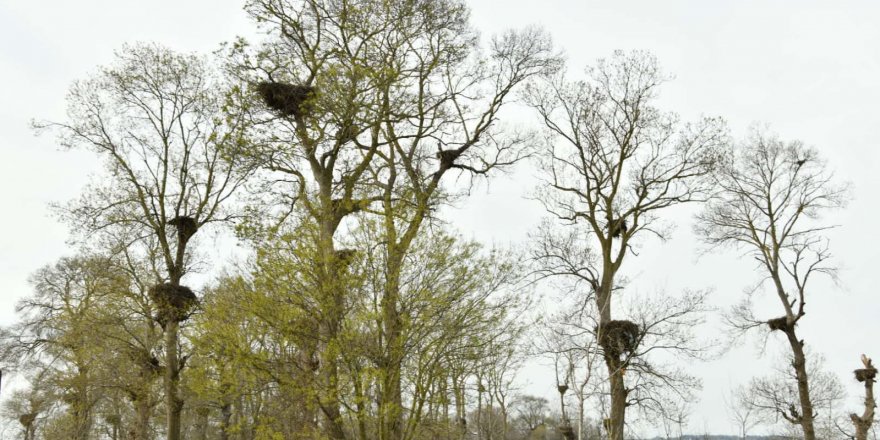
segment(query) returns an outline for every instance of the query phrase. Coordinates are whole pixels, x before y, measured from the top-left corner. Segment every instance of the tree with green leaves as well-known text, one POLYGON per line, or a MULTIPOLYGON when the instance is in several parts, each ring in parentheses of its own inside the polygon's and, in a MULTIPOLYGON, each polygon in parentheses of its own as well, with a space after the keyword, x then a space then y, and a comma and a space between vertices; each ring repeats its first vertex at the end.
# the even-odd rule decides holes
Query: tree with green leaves
POLYGON ((154 251, 161 266, 151 296, 158 312, 156 317, 164 331, 164 371, 167 439, 180 439, 180 419, 184 404, 178 385, 186 357, 181 358, 179 328, 188 316, 195 302, 193 292, 181 285, 181 280, 190 270, 191 240, 203 226, 232 218, 228 201, 249 175, 232 160, 235 149, 228 146, 244 143, 242 119, 226 105, 226 87, 205 59, 192 55, 181 55, 156 45, 140 44, 126 47, 118 52, 114 64, 103 68, 92 78, 74 83, 68 96, 68 116, 66 122, 41 122, 34 124, 41 129, 52 129, 58 133, 61 145, 67 148, 84 148, 96 153, 107 169, 102 179, 89 186, 80 199, 63 208, 64 215, 86 242, 104 234, 129 237, 128 247, 139 248, 144 256, 154 251))
POLYGON ((338 342, 347 292, 335 283, 334 269, 341 257, 339 232, 344 220, 361 211, 379 212, 383 219, 388 275, 382 298, 383 329, 385 377, 380 396, 381 438, 401 438, 404 429, 401 372, 403 364, 403 326, 400 315, 400 278, 407 253, 421 227, 444 198, 441 178, 453 171, 483 173, 519 158, 521 138, 504 138, 497 126, 499 112, 513 89, 527 79, 558 64, 545 36, 537 31, 510 33, 492 42, 487 60, 481 59, 477 38, 468 24, 467 7, 458 1, 381 2, 373 0, 342 2, 319 0, 298 1, 254 0, 246 8, 271 35, 270 41, 253 52, 240 42, 233 46, 232 72, 250 84, 250 90, 263 101, 265 112, 242 96, 242 106, 254 110, 254 127, 264 141, 249 146, 247 153, 279 182, 293 184, 280 200, 301 205, 301 210, 284 210, 285 214, 300 212, 316 225, 317 259, 321 264, 318 288, 324 296, 318 332, 322 337, 314 349, 320 359, 323 392, 318 401, 329 437, 343 438, 339 393, 338 342))

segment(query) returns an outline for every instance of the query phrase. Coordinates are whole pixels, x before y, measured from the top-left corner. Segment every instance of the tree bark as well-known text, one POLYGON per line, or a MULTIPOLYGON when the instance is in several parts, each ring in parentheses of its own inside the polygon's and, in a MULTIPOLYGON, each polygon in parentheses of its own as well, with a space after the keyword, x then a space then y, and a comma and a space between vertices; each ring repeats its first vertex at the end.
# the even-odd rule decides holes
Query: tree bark
POLYGON ((183 407, 183 402, 179 395, 179 377, 180 371, 178 347, 179 335, 179 322, 171 320, 166 323, 165 334, 165 382, 164 380, 166 411, 166 434, 168 440, 181 440, 181 415, 183 407))
POLYGON ((792 367, 794 368, 798 389, 799 400, 801 408, 800 420, 799 422, 802 428, 805 440, 815 440, 814 415, 813 407, 810 396, 808 377, 806 369, 806 362, 802 340, 798 340, 795 331, 794 326, 790 326, 786 333, 793 355, 792 367))
POLYGON ((227 402, 222 405, 221 410, 220 435, 220 440, 229 440, 229 431, 231 426, 232 412, 232 406, 230 402, 227 402))
POLYGON ((398 306, 400 294, 399 289, 399 280, 403 262, 399 251, 389 256, 386 286, 381 305, 383 316, 386 347, 386 358, 383 366, 384 370, 383 391, 380 412, 383 421, 380 436, 380 440, 401 440, 403 436, 403 419, 401 373, 404 352, 403 341, 403 329, 398 306))
POLYGON ((134 404, 136 416, 133 428, 130 433, 132 440, 149 440, 149 427, 151 415, 151 406, 149 400, 149 395, 141 395, 134 399, 134 404))
MULTIPOLYGON (((869 431, 873 423, 874 415, 876 404, 873 392, 874 378, 867 378, 865 381, 865 391, 866 393, 864 403, 865 408, 861 417, 854 413, 849 415, 856 429, 855 438, 857 440, 867 440, 869 431)), ((874 368, 867 365, 866 365, 866 368, 874 368)))

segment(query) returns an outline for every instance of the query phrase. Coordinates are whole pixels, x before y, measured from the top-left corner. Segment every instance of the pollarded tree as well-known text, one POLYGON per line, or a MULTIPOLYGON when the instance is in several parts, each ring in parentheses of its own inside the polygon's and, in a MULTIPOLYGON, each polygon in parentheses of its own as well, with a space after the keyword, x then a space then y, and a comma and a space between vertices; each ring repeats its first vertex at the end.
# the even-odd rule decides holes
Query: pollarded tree
POLYGON ((550 138, 546 151, 541 155, 544 186, 538 197, 550 214, 576 230, 577 239, 583 246, 581 264, 570 265, 552 255, 538 256, 549 264, 551 274, 575 276, 585 284, 587 300, 596 303, 598 338, 608 371, 611 401, 609 438, 616 440, 623 439, 624 419, 629 392, 623 379, 630 356, 623 356, 640 337, 638 325, 631 321, 613 318, 613 298, 622 287, 621 268, 635 241, 646 234, 664 237, 666 233, 659 221, 663 212, 676 205, 706 199, 711 187, 707 177, 727 139, 725 127, 721 120, 707 118, 691 124, 681 124, 677 115, 656 109, 654 102, 664 78, 653 56, 643 53, 618 53, 587 70, 588 78, 583 81, 569 81, 560 74, 529 90, 526 101, 538 112, 550 138))
POLYGON ((155 242, 160 262, 159 277, 166 283, 156 285, 151 296, 159 311, 157 319, 163 327, 165 343, 165 393, 168 440, 180 439, 180 418, 183 402, 178 386, 181 371, 179 326, 187 317, 196 297, 179 283, 188 270, 190 240, 206 224, 231 219, 227 204, 234 193, 243 183, 248 174, 233 164, 236 150, 227 146, 243 143, 241 119, 229 108, 224 111, 226 86, 216 77, 207 61, 197 56, 178 54, 156 45, 141 44, 125 47, 117 53, 115 64, 103 68, 92 78, 74 83, 68 96, 67 122, 36 123, 37 128, 49 128, 58 132, 61 145, 67 148, 84 148, 95 152, 107 168, 101 179, 89 187, 80 199, 71 203, 64 212, 77 232, 90 239, 104 232, 127 231, 130 248, 145 248, 144 242, 155 242))
POLYGON ((850 418, 856 430, 855 435, 855 440, 867 440, 868 433, 874 421, 876 403, 873 388, 877 372, 877 370, 870 358, 862 354, 861 359, 863 367, 854 371, 856 380, 864 384, 865 392, 864 409, 862 415, 851 413, 850 418))
POLYGON ((765 328, 768 332, 778 331, 785 337, 791 356, 792 379, 797 389, 797 407, 782 408, 780 414, 793 424, 800 426, 807 440, 816 439, 814 424, 815 414, 804 341, 798 336, 797 327, 804 315, 808 287, 817 276, 835 274, 829 263, 830 254, 827 241, 822 234, 832 225, 819 221, 822 213, 842 207, 846 199, 846 188, 834 182, 833 175, 814 150, 806 147, 799 141, 786 142, 773 135, 755 130, 716 171, 714 178, 717 188, 716 196, 698 217, 699 223, 697 229, 705 242, 714 247, 729 246, 744 251, 758 262, 768 293, 779 300, 779 315, 770 319, 758 319, 753 316, 749 302, 735 309, 729 319, 737 329, 765 328))

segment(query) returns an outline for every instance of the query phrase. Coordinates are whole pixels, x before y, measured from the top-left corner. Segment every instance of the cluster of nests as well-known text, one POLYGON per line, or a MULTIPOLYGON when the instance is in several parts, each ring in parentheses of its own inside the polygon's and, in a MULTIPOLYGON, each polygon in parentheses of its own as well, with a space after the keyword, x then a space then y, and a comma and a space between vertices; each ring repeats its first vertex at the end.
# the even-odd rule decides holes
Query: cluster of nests
POLYGON ((610 357, 617 358, 622 354, 635 352, 638 346, 641 335, 641 329, 638 324, 627 320, 612 320, 597 330, 599 338, 599 343, 610 357))
POLYGON ((189 288, 168 283, 154 285, 148 292, 151 300, 157 306, 158 312, 156 319, 160 324, 164 325, 169 322, 182 322, 189 318, 190 314, 197 303, 197 299, 195 295, 189 288))

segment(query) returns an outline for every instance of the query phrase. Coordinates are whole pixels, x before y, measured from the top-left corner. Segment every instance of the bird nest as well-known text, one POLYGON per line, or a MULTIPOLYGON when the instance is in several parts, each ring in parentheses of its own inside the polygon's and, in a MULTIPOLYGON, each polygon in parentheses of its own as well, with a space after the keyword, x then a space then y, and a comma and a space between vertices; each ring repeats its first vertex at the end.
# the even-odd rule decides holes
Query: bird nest
POLYGON ((302 117, 307 115, 311 111, 311 107, 308 103, 309 99, 313 97, 315 90, 313 87, 305 85, 298 85, 280 82, 259 82, 256 87, 257 91, 267 106, 272 109, 286 116, 302 117))
POLYGON ((36 420, 37 414, 35 413, 28 413, 20 416, 19 419, 20 423, 24 426, 28 426, 32 425, 35 420, 36 420))
POLYGON ((198 223, 194 218, 186 216, 178 216, 168 221, 169 225, 176 227, 178 232, 178 236, 181 241, 187 241, 198 231, 198 223))
POLYGON ((168 283, 163 283, 153 286, 148 292, 151 299, 158 309, 158 320, 160 323, 171 322, 180 322, 186 320, 197 302, 195 294, 188 288, 184 286, 179 286, 168 283))
POLYGON ((625 234, 628 230, 628 225, 626 219, 618 219, 609 223, 609 233, 612 238, 619 238, 623 234, 625 234))
POLYGON ((599 337, 599 343, 610 357, 618 357, 624 353, 633 353, 637 348, 640 340, 641 332, 639 325, 631 321, 625 320, 613 320, 598 329, 599 337))
POLYGON ((864 368, 860 369, 853 370, 857 381, 862 382, 875 379, 877 372, 877 368, 864 368))
POLYGON ((783 316, 778 318, 771 319, 766 322, 771 331, 779 330, 784 332, 789 330, 790 326, 789 326, 787 317, 783 316))

